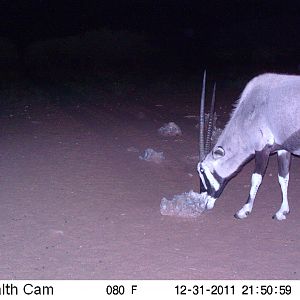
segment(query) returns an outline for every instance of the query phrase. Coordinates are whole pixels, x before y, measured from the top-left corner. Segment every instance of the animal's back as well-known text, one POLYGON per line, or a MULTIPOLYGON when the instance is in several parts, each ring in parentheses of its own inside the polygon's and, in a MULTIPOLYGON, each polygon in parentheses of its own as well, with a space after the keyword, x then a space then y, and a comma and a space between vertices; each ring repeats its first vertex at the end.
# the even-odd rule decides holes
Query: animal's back
POLYGON ((277 74, 264 74, 255 78, 253 81, 255 88, 259 90, 259 105, 255 108, 259 110, 259 114, 263 116, 263 119, 268 127, 271 131, 277 144, 283 145, 291 152, 298 154, 300 147, 300 76, 277 74))
MULTIPOLYGON (((300 149, 300 76, 268 73, 257 76, 252 79, 246 86, 227 126, 227 134, 223 134, 222 139, 229 139, 233 132, 237 133, 242 132, 241 136, 242 140, 251 140, 255 137, 261 141, 262 145, 266 139, 275 139, 275 144, 283 145, 290 137, 294 135, 293 139, 293 143, 298 145, 293 145, 293 149, 300 149)), ((260 150, 260 146, 258 145, 256 150, 260 150)), ((296 154, 298 153, 291 151, 296 154)))

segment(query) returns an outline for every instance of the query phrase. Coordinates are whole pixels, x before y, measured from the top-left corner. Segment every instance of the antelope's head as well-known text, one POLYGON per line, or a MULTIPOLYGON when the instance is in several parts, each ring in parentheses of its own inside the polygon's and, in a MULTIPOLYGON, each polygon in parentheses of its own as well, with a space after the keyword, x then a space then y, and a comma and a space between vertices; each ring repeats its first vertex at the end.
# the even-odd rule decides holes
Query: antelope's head
POLYGON ((245 139, 242 135, 238 133, 235 127, 235 120, 231 119, 216 142, 212 147, 212 135, 214 127, 214 115, 215 99, 216 85, 214 85, 208 120, 205 125, 205 112, 204 114, 205 98, 206 72, 204 73, 201 97, 199 127, 200 131, 199 138, 199 150, 200 159, 197 168, 200 178, 200 192, 205 193, 207 204, 207 209, 213 208, 215 201, 221 194, 226 184, 239 170, 244 163, 250 156, 245 139))
POLYGON ((214 111, 215 103, 216 84, 214 84, 209 114, 206 123, 205 120, 205 100, 206 78, 206 71, 204 72, 201 97, 199 126, 200 133, 199 134, 199 153, 200 159, 197 168, 200 178, 200 192, 205 194, 207 202, 207 209, 213 208, 215 202, 222 192, 228 180, 228 176, 222 173, 222 162, 226 155, 224 147, 223 147, 217 143, 212 150, 212 135, 214 127, 215 115, 214 111))

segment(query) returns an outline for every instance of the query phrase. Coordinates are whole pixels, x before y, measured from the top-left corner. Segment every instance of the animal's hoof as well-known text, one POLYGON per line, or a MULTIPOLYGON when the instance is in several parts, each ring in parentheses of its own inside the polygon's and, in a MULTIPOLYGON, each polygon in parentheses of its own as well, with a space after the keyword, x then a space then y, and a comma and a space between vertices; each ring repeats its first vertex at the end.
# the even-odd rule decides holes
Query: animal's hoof
POLYGON ((242 215, 238 213, 235 213, 234 216, 236 219, 241 220, 247 217, 247 215, 242 215))
POLYGON ((289 214, 289 211, 286 211, 282 212, 278 212, 274 215, 273 216, 272 218, 280 221, 283 220, 287 219, 286 218, 286 215, 289 214))
POLYGON ((280 215, 274 214, 276 215, 273 215, 272 219, 275 219, 281 221, 281 220, 285 220, 286 218, 286 216, 282 214, 280 215))
POLYGON ((244 205, 235 215, 235 217, 239 219, 243 219, 248 217, 252 210, 252 206, 248 203, 244 205))
POLYGON ((238 214, 239 213, 235 213, 234 215, 234 219, 235 218, 240 220, 241 219, 238 214))
POLYGON ((242 208, 241 210, 237 212, 234 216, 235 218, 240 219, 244 219, 248 217, 250 213, 250 211, 244 211, 242 208))

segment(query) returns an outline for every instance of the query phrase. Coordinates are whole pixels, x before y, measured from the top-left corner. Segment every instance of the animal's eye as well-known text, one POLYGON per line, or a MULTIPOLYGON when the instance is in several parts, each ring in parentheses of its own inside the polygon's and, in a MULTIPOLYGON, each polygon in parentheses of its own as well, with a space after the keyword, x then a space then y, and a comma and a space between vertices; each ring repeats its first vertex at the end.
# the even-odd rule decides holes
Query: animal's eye
POLYGON ((224 156, 225 154, 225 150, 220 146, 218 146, 213 152, 213 157, 216 159, 224 156))

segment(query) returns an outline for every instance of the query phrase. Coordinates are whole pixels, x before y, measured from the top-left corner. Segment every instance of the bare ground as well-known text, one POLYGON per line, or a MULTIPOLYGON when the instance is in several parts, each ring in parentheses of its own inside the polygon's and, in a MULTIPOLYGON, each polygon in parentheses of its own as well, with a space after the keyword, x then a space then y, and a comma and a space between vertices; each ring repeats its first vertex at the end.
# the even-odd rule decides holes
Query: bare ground
MULTIPOLYGON (((247 197, 253 163, 249 163, 228 185, 213 210, 193 219, 161 216, 159 206, 162 197, 172 198, 174 194, 200 189, 195 167, 196 163, 198 133, 195 128, 196 120, 184 116, 197 114, 196 95, 184 94, 169 96, 156 94, 118 101, 110 96, 98 99, 95 91, 85 103, 82 98, 61 106, 43 98, 36 102, 30 99, 24 104, 2 112, 0 121, 1 135, 0 143, 1 155, 0 173, 1 177, 0 197, 1 201, 0 220, 0 279, 300 279, 300 233, 299 229, 300 203, 298 198, 300 193, 300 158, 293 158, 289 194, 291 212, 285 222, 274 221, 271 217, 279 209, 281 198, 277 177, 276 157, 272 157, 262 186, 258 194, 253 213, 245 220, 235 220, 232 215, 244 204, 247 197), (183 131, 183 136, 176 138, 161 138, 156 131, 164 122, 175 121, 183 131), (137 157, 148 147, 165 152, 166 160, 161 165, 143 161, 137 157)), ((230 106, 222 108, 227 115, 230 106)))

